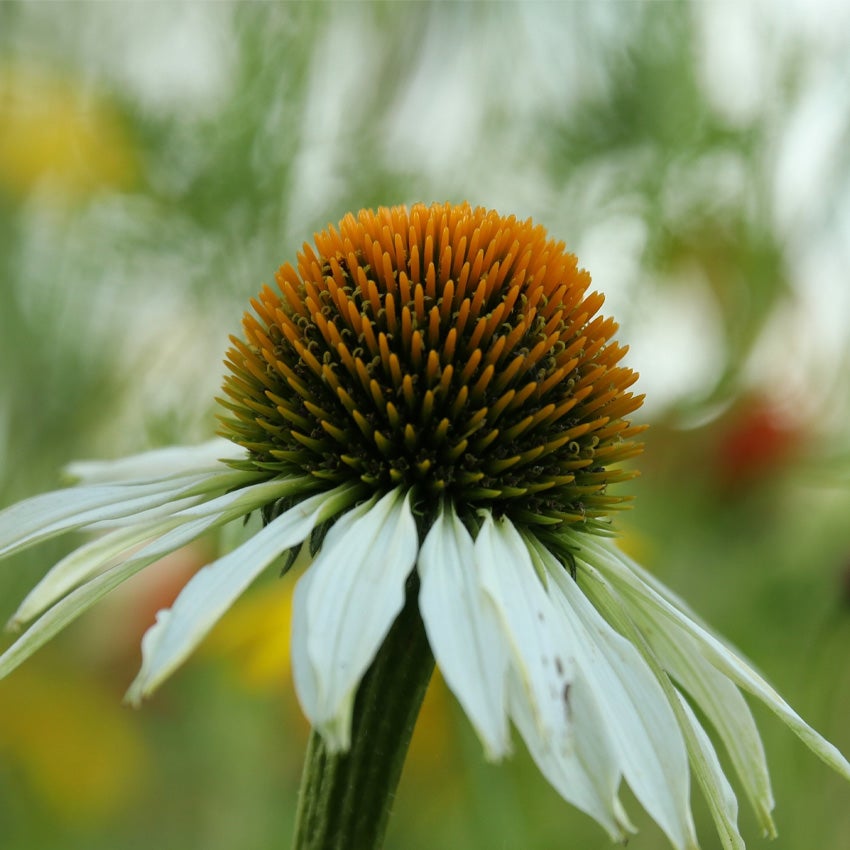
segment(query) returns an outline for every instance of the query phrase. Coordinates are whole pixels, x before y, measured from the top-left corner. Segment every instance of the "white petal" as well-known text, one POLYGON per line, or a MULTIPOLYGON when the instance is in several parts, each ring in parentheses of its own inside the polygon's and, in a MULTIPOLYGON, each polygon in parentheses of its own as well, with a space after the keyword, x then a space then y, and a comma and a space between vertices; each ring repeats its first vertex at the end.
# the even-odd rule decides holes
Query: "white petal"
MULTIPOLYGON (((342 516, 328 533, 316 559, 309 569, 308 593, 303 588, 297 599, 305 608, 297 617, 306 630, 306 648, 316 685, 314 693, 298 691, 303 709, 313 725, 321 732, 330 751, 345 750, 350 746, 351 715, 356 688, 404 603, 405 582, 413 567, 418 549, 417 529, 409 504, 409 496, 395 490, 376 503, 369 502, 342 516)), ((295 680, 297 686, 309 678, 309 674, 299 670, 295 680)), ((303 663, 303 655, 293 656, 293 664, 303 663)))
POLYGON ((639 578, 623 560, 617 550, 594 541, 586 541, 581 544, 591 553, 589 557, 631 603, 630 613, 646 630, 667 629, 673 637, 680 630, 694 638, 701 654, 713 665, 744 689, 761 700, 772 711, 817 755, 845 778, 850 779, 850 764, 840 752, 800 718, 776 691, 736 653, 710 632, 689 617, 639 578))
POLYGON ((247 450, 229 440, 222 438, 217 438, 196 446, 175 446, 157 449, 114 460, 76 461, 66 466, 65 472, 72 478, 86 484, 105 483, 123 483, 159 481, 188 474, 219 471, 222 466, 221 459, 238 460, 247 457, 247 450))
POLYGON ((482 592, 477 579, 473 539, 450 505, 438 517, 426 536, 419 554, 418 567, 421 583, 419 606, 431 648, 444 679, 461 704, 483 743, 488 758, 495 761, 511 752, 506 701, 507 658, 490 599, 482 592))
POLYGON ((130 485, 108 484, 76 487, 42 494, 13 505, 0 512, 0 556, 4 556, 67 531, 83 527, 89 524, 120 517, 132 517, 148 509, 189 496, 241 486, 251 481, 251 474, 225 470, 221 472, 198 474, 171 479, 166 482, 130 485))
POLYGON ((147 631, 142 642, 143 660, 141 670, 128 691, 127 699, 134 704, 147 696, 184 661, 233 603, 267 566, 285 550, 301 543, 319 523, 331 517, 350 501, 351 487, 341 487, 304 500, 278 517, 236 549, 197 572, 183 589, 170 610, 158 612, 156 624, 147 631))
POLYGON ((570 687, 568 709, 571 721, 569 734, 559 747, 553 747, 551 742, 541 736, 524 688, 517 679, 515 671, 511 673, 510 702, 511 715, 528 748, 529 752, 543 775, 564 799, 595 819, 606 830, 613 841, 624 842, 627 832, 634 831, 616 795, 620 775, 610 741, 598 717, 598 707, 591 690, 580 676, 570 687))
POLYGON ((662 627, 647 634, 647 638, 663 665, 689 694, 711 722, 725 746, 766 836, 775 837, 776 831, 771 815, 774 803, 766 759, 761 739, 750 709, 736 686, 724 675, 703 658, 694 639, 677 629, 675 637, 662 627))
POLYGON ((502 632, 507 642, 513 666, 526 693, 540 737, 557 748, 566 734, 563 695, 572 680, 571 660, 564 647, 557 644, 554 610, 533 564, 525 542, 507 518, 496 521, 488 513, 475 541, 475 558, 482 588, 495 607, 502 632))
POLYGON ((745 850, 745 845, 737 826, 738 807, 734 792, 723 771, 712 743, 687 701, 676 691, 682 716, 687 726, 687 735, 692 765, 707 801, 722 843, 725 850, 745 850))
MULTIPOLYGON (((296 583, 292 603, 290 649, 293 680, 298 697, 307 717, 311 718, 311 711, 315 713, 319 700, 318 682, 307 650, 308 628, 307 602, 315 574, 308 568, 296 583)), ((337 523, 342 521, 344 516, 337 523)))
POLYGON ((611 627, 557 560, 543 546, 534 548, 547 570, 554 604, 559 608, 579 667, 594 691, 600 710, 597 720, 609 731, 621 770, 637 798, 677 847, 695 847, 697 842, 689 803, 689 767, 686 747, 677 720, 662 686, 636 647, 611 627))
POLYGON ((221 517, 214 516, 192 520, 167 533, 138 552, 135 556, 103 573, 70 593, 46 612, 14 643, 0 657, 0 678, 4 677, 29 657, 46 642, 78 617, 110 591, 146 566, 196 539, 208 530, 222 522, 221 517))

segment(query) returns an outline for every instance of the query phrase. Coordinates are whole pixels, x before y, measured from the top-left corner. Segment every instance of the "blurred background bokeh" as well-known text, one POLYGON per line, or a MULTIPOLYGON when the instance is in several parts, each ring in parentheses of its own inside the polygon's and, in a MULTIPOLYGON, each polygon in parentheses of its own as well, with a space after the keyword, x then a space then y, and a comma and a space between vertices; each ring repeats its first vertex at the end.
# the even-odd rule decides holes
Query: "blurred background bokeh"
MULTIPOLYGON (((0 3, 0 506, 59 484, 62 464, 79 457, 112 457, 167 443, 191 443, 212 435, 223 351, 252 295, 318 229, 361 206, 461 199, 537 220, 578 254, 617 319, 647 400, 639 419, 650 422, 633 511, 618 518, 625 546, 744 650, 811 723, 850 754, 850 4, 766 1, 746 3, 90 3, 0 3)), ((193 571, 228 541, 211 540, 146 571, 0 685, 0 845, 6 850, 263 849, 288 846, 306 732, 289 677, 287 641, 291 579, 263 581, 230 612, 194 659, 139 712, 121 702, 140 660, 139 637, 193 571)), ((509 764, 490 766, 457 706, 436 678, 418 726, 390 827, 387 850, 605 848, 608 840, 595 824, 559 800, 521 750, 509 764)), ((759 707, 778 805, 776 850, 845 850, 850 832, 850 789, 759 707)), ((37 578, 77 541, 62 538, 2 564, 0 618, 4 621, 37 578)), ((629 848, 661 850, 667 843, 626 791, 626 804, 641 829, 629 848)), ((697 823, 705 850, 720 847, 696 790, 697 823)), ((749 847, 769 846, 742 802, 741 823, 749 847)))

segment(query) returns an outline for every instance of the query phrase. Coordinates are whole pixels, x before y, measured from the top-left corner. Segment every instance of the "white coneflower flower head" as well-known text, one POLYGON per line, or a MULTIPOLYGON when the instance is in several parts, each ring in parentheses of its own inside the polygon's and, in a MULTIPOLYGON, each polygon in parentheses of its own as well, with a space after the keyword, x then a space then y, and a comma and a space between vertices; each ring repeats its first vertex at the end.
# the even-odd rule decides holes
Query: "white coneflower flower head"
POLYGON ((22 604, 12 623, 36 622, 0 659, 0 675, 7 673, 71 620, 132 574, 210 529, 259 509, 266 525, 247 541, 194 576, 143 639, 143 664, 128 694, 134 703, 149 694, 188 657, 222 614, 261 572, 306 550, 312 559, 295 587, 292 635, 293 674, 303 709, 331 752, 349 749, 356 690, 412 590, 436 661, 492 760, 510 754, 513 724, 549 783, 619 840, 633 829, 618 796, 623 779, 678 849, 698 846, 690 806, 690 775, 697 777, 726 848, 740 848, 736 796, 714 748, 720 742, 765 833, 773 835, 773 799, 761 740, 741 689, 763 701, 826 762, 850 779, 850 766, 840 753, 802 721, 753 669, 609 539, 609 514, 625 502, 608 488, 634 475, 616 465, 641 451, 628 417, 642 401, 628 391, 637 375, 620 363, 626 350, 612 340, 617 324, 598 315, 603 300, 571 254, 540 227, 486 210, 447 204, 360 212, 323 232, 259 294, 228 354, 222 440, 196 449, 166 449, 118 462, 75 465, 78 486, 29 500, 0 513, 0 556, 73 528, 103 532, 55 566, 22 604), (710 736, 690 705, 695 704, 712 727, 710 736))

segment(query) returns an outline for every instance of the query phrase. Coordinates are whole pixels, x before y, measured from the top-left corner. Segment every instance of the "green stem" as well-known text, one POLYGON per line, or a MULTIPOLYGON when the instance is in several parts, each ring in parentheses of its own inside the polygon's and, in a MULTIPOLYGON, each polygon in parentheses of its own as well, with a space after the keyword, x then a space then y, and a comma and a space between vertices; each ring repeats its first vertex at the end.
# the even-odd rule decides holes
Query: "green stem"
POLYGON ((416 719, 434 666, 434 662, 418 608, 418 579, 414 574, 408 582, 405 605, 389 632, 359 687, 354 706, 351 749, 343 754, 328 752, 321 738, 315 731, 311 733, 303 771, 293 850, 377 850, 382 846, 393 796, 399 780, 416 719))

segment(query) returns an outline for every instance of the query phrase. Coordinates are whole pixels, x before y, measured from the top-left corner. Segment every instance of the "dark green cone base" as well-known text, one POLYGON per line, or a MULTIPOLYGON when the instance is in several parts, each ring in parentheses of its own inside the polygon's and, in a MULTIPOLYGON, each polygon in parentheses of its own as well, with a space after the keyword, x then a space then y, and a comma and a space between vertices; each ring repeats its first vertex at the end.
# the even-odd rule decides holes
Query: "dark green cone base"
POLYGON ((344 754, 329 754, 319 734, 313 730, 309 740, 302 779, 293 850, 378 850, 382 845, 394 793, 399 781, 415 722, 435 664, 418 608, 419 581, 414 573, 408 581, 405 604, 360 685, 354 705, 351 750, 344 754))

